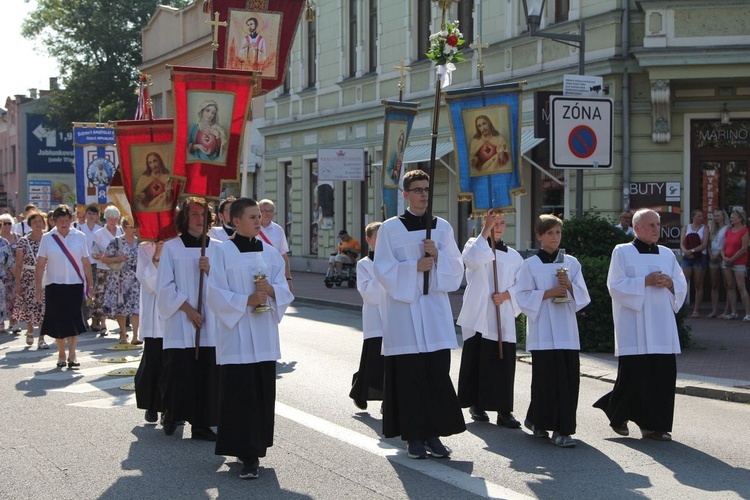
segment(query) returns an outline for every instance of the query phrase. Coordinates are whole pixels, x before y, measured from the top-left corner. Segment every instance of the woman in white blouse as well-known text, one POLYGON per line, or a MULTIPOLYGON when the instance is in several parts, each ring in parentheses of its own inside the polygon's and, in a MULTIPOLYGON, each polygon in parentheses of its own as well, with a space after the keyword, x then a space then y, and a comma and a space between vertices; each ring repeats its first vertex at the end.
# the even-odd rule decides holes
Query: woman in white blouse
POLYGON ((77 359, 76 350, 78 335, 86 331, 81 310, 82 302, 92 281, 92 275, 87 242, 85 235, 79 231, 71 231, 72 211, 67 205, 59 205, 53 212, 55 228, 42 236, 35 273, 35 282, 36 300, 41 302, 43 293, 46 305, 40 333, 56 339, 58 354, 57 366, 61 368, 66 364, 65 344, 67 339, 68 347, 67 365, 69 369, 77 369, 81 366, 77 359))

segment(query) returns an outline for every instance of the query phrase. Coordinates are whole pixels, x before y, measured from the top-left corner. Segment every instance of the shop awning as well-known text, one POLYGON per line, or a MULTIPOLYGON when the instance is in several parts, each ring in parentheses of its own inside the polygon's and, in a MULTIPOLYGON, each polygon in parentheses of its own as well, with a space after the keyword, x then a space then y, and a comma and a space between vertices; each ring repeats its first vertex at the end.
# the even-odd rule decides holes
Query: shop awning
POLYGON ((522 131, 521 144, 521 155, 525 154, 541 143, 546 139, 542 138, 538 138, 534 137, 533 129, 531 129, 522 131))
MULTIPOLYGON (((431 143, 409 146, 404 150, 403 163, 406 164, 424 162, 430 161, 431 155, 431 143)), ((453 152, 454 147, 452 142, 442 142, 437 144, 436 153, 436 159, 439 159, 453 152)), ((382 161, 373 163, 373 166, 382 166, 382 161)))

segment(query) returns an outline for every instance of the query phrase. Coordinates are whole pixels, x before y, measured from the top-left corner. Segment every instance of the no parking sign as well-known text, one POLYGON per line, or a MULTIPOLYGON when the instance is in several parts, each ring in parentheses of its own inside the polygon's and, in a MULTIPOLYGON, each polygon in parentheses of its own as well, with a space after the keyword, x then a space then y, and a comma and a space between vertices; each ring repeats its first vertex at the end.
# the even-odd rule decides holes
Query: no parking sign
POLYGON ((552 168, 592 168, 597 169, 612 168, 613 118, 613 100, 608 98, 595 98, 552 96, 550 107, 551 114, 550 127, 552 168))

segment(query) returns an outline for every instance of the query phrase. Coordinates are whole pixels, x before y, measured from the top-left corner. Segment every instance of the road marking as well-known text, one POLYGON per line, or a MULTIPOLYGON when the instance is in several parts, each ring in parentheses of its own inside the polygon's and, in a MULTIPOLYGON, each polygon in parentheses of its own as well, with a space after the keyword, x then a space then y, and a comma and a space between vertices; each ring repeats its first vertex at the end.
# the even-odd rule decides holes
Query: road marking
POLYGON ((51 389, 48 392, 59 392, 75 394, 83 394, 98 391, 111 389, 120 387, 133 380, 132 378, 124 377, 108 377, 104 379, 88 383, 79 383, 66 387, 51 389))
MULTIPOLYGON (((72 406, 89 408, 108 409, 125 406, 134 405, 136 402, 135 394, 131 393, 126 395, 91 400, 75 403, 68 404, 67 406, 72 406)), ((122 380, 120 378, 120 383, 124 385, 122 380)))
POLYGON ((483 478, 462 472, 442 464, 435 460, 417 460, 408 458, 403 449, 395 447, 383 441, 364 435, 289 406, 277 401, 275 407, 278 415, 298 423, 323 434, 399 464, 481 497, 490 498, 524 499, 531 498, 488 481, 483 478))

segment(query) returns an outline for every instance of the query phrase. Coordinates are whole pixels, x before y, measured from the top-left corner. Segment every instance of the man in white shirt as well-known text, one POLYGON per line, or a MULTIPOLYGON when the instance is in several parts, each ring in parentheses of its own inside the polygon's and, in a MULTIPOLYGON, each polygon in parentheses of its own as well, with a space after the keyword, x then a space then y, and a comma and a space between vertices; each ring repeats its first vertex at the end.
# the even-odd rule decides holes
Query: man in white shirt
POLYGON ((614 226, 623 231, 626 235, 630 236, 634 236, 633 224, 632 226, 633 214, 628 211, 623 211, 619 216, 619 223, 614 226))
MULTIPOLYGON (((16 234, 20 237, 24 236, 32 229, 25 222, 23 219, 15 224, 12 228, 12 232, 16 234)), ((32 204, 27 204, 24 209, 24 219, 28 216, 29 213, 33 211, 37 211, 37 207, 32 204)))
POLYGON ((275 213, 275 205, 273 201, 269 199, 263 199, 258 202, 261 213, 261 229, 258 237, 275 248, 281 255, 285 264, 285 274, 291 291, 293 291, 290 263, 288 256, 289 249, 285 231, 282 227, 273 221, 275 213))

